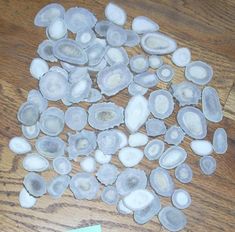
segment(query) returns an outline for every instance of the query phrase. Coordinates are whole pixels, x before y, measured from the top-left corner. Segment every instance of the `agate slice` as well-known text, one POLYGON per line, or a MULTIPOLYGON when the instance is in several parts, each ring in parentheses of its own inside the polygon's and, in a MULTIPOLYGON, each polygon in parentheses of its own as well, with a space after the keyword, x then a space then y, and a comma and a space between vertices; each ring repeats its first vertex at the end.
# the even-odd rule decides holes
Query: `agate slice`
POLYGON ((133 191, 138 189, 142 189, 146 188, 147 184, 147 178, 146 174, 143 170, 132 168, 126 168, 121 172, 117 178, 116 183, 115 183, 118 193, 123 196, 127 195, 133 191))
POLYGON ((32 139, 37 138, 40 132, 40 124, 37 122, 35 125, 29 126, 22 125, 22 133, 24 136, 24 137, 28 139, 32 139))
POLYGON ((122 199, 120 200, 119 201, 117 205, 117 209, 118 213, 125 215, 132 214, 133 214, 133 211, 127 208, 124 204, 122 199))
POLYGON ((55 3, 51 3, 43 7, 36 15, 34 19, 34 24, 37 26, 41 27, 45 27, 49 26, 49 25, 54 19, 59 18, 63 18, 64 16, 65 10, 63 6, 59 4, 55 3))
POLYGON ((166 130, 166 126, 163 120, 155 119, 156 118, 151 118, 147 120, 145 125, 146 129, 147 135, 153 137, 161 135, 166 133, 167 129, 166 130))
POLYGON ((183 131, 179 126, 174 125, 170 127, 166 132, 164 136, 164 141, 169 144, 178 145, 183 141, 185 135, 183 131))
POLYGON ((113 25, 112 25, 110 26, 109 27, 107 31, 106 38, 106 39, 109 45, 113 47, 119 47, 123 45, 124 45, 127 40, 127 35, 125 30, 121 27, 113 25))
POLYGON ((169 91, 160 89, 162 90, 157 90, 152 92, 149 97, 148 102, 149 109, 153 115, 157 118, 162 119, 164 119, 168 117, 173 113, 174 107, 174 103, 173 98, 169 91))
POLYGON ((161 56, 154 55, 150 55, 152 56, 149 56, 149 65, 152 69, 156 69, 163 65, 163 60, 161 56))
POLYGON ((130 47, 134 47, 138 45, 140 42, 140 38, 138 34, 132 30, 126 30, 127 39, 125 43, 124 42, 124 46, 130 47))
POLYGON ((160 166, 165 169, 172 169, 183 163, 186 159, 187 158, 187 154, 185 150, 182 148, 178 146, 171 146, 160 156, 159 163, 160 166))
POLYGON ((132 133, 136 132, 146 121, 150 113, 148 107, 148 101, 144 97, 140 95, 135 95, 137 96, 133 96, 129 101, 125 110, 125 124, 126 126, 129 130, 132 133))
POLYGON ((117 189, 113 186, 105 186, 101 194, 101 200, 104 202, 109 205, 116 205, 119 199, 119 194, 118 196, 117 189))
POLYGON ((80 172, 79 172, 74 176, 73 176, 70 182, 70 188, 74 195, 76 199, 85 199, 90 200, 95 199, 97 198, 97 194, 99 190, 100 186, 99 182, 97 181, 95 177, 88 173, 80 172))
POLYGON ((104 94, 108 96, 112 96, 116 94, 127 87, 131 82, 133 78, 133 76, 128 67, 123 64, 117 64, 112 66, 111 66, 104 69, 99 72, 97 76, 97 82, 98 86, 100 89, 102 94, 104 94))
POLYGON ((97 21, 97 20, 93 13, 91 12, 87 9, 80 7, 72 7, 74 8, 69 8, 66 12, 64 17, 66 24, 68 28, 71 32, 75 33, 80 29, 85 26, 90 28, 94 27, 97 21))
POLYGON ((31 195, 35 197, 40 197, 46 193, 46 182, 44 178, 38 174, 37 174, 33 172, 29 172, 25 177, 23 181, 24 186, 29 193, 31 195))
POLYGON ((57 41, 56 41, 53 47, 53 53, 55 57, 62 61, 64 61, 73 64, 79 65, 83 65, 88 62, 88 58, 87 55, 83 49, 79 46, 77 42, 71 39, 62 39, 57 41))
POLYGON ((37 153, 31 153, 24 157, 23 162, 23 167, 26 171, 31 172, 42 172, 48 169, 49 167, 49 163, 47 159, 41 156, 37 153))
POLYGON ((122 123, 123 123, 124 118, 123 113, 123 108, 111 102, 107 103, 103 102, 105 103, 98 103, 94 104, 89 108, 88 113, 88 122, 90 126, 94 128, 99 130, 103 130, 112 128, 116 126, 118 126, 122 123))
POLYGON ((30 73, 34 78, 39 80, 47 71, 48 73, 49 67, 46 61, 40 58, 34 58, 31 63, 30 66, 30 73))
POLYGON ((129 86, 128 87, 128 93, 132 96, 141 95, 145 95, 147 93, 148 89, 149 88, 146 88, 134 82, 131 82, 129 86))
POLYGON ((167 230, 172 231, 179 231, 183 229, 186 225, 187 223, 187 219, 184 213, 180 210, 174 207, 170 206, 167 206, 163 208, 162 209, 159 213, 158 217, 160 222, 167 230))
POLYGON ((148 72, 144 72, 140 74, 135 75, 134 78, 134 82, 142 86, 142 87, 149 88, 155 87, 159 82, 158 78, 157 77, 154 73, 151 73, 147 71, 148 72))
POLYGON ((219 97, 217 91, 212 87, 205 87, 202 92, 202 109, 203 113, 207 120, 211 121, 212 122, 219 122, 221 121, 223 117, 222 106, 221 106, 219 97))
POLYGON ((55 158, 52 163, 54 171, 60 175, 66 175, 70 173, 72 169, 72 167, 71 163, 66 157, 62 156, 55 158))
POLYGON ((77 31, 76 35, 76 39, 75 39, 79 45, 83 48, 87 48, 87 47, 91 46, 91 45, 94 41, 96 37, 95 33, 94 32, 91 28, 87 27, 83 27, 77 31))
POLYGON ((210 141, 206 140, 193 140, 190 144, 190 146, 193 152, 198 155, 200 156, 204 156, 212 154, 213 150, 213 147, 210 141))
POLYGON ((144 16, 136 16, 132 22, 132 30, 139 34, 142 34, 150 32, 154 32, 159 30, 159 25, 149 18, 144 16))
POLYGON ((131 134, 129 137, 128 141, 130 146, 133 147, 138 147, 146 145, 148 141, 148 136, 142 133, 138 132, 137 133, 131 134))
POLYGON ((181 67, 185 67, 187 65, 191 62, 191 53, 189 49, 184 47, 176 49, 172 55, 171 59, 173 63, 177 66, 181 67))
POLYGON ((217 128, 214 133, 213 138, 213 147, 214 151, 218 154, 225 154, 228 148, 227 134, 225 130, 226 129, 221 128, 217 128))
POLYGON ((156 73, 159 80, 160 80, 167 83, 167 82, 171 82, 175 74, 175 72, 172 66, 170 65, 165 64, 163 65, 157 69, 156 73))
POLYGON ((192 83, 187 81, 184 81, 178 84, 173 84, 171 87, 173 91, 173 95, 179 103, 180 106, 191 105, 197 105, 199 101, 201 98, 201 91, 196 85, 192 83))
POLYGON ((204 116, 200 110, 194 107, 188 106, 181 108, 178 112, 177 116, 177 120, 180 126, 184 131, 187 135, 195 139, 203 139, 207 134, 207 125, 206 120, 204 116))
POLYGON ((123 64, 128 65, 129 61, 128 55, 126 51, 123 47, 116 47, 118 48, 112 47, 108 47, 107 52, 106 50, 105 58, 108 64, 112 66, 113 65, 122 63, 123 64))
POLYGON ((20 190, 19 198, 19 202, 21 207, 24 208, 32 208, 36 203, 37 199, 29 194, 27 190, 23 187, 21 191, 20 190))
POLYGON ((89 156, 84 158, 83 158, 80 163, 80 165, 81 169, 85 172, 91 173, 95 172, 96 168, 96 161, 93 157, 89 156))
POLYGON ((58 61, 56 57, 53 54, 53 50, 54 42, 50 40, 44 40, 43 42, 39 44, 37 51, 38 55, 43 59, 47 61, 53 62, 57 62, 58 61))
POLYGON ((200 159, 199 164, 201 170, 203 174, 207 175, 211 175, 215 172, 217 164, 215 159, 211 156, 207 155, 209 156, 204 156, 200 159))
POLYGON ((87 97, 87 98, 84 99, 85 102, 94 103, 100 101, 102 99, 102 95, 100 91, 94 88, 91 88, 87 97))
POLYGON ((189 207, 190 206, 192 201, 191 198, 190 194, 185 190, 181 189, 176 189, 178 190, 175 190, 172 196, 172 202, 175 207, 179 209, 184 209, 189 207))
POLYGON ((123 147, 127 146, 128 142, 127 135, 122 131, 118 129, 113 129, 113 132, 114 130, 117 135, 118 135, 119 139, 119 149, 123 148, 123 147))
POLYGON ((186 66, 185 72, 185 76, 187 80, 191 81, 196 84, 200 85, 204 85, 208 84, 211 80, 213 75, 213 70, 211 66, 204 62, 200 61, 193 61, 186 66))
POLYGON ((95 32, 101 37, 106 37, 107 32, 110 26, 113 25, 110 21, 104 20, 100 20, 102 21, 98 21, 95 26, 95 32))
POLYGON ((173 180, 167 170, 161 167, 157 167, 157 168, 152 170, 149 177, 150 184, 154 191, 158 194, 165 197, 170 197, 172 194, 175 188, 173 180))
POLYGON ((14 153, 20 155, 25 154, 31 151, 32 148, 30 144, 25 138, 21 137, 14 137, 10 139, 9 144, 9 146, 8 144, 10 150, 14 153))
POLYGON ((97 149, 94 153, 94 156, 97 163, 102 164, 109 163, 111 161, 112 157, 112 155, 105 155, 102 151, 97 149))
POLYGON ((164 142, 158 139, 153 139, 155 140, 151 140, 145 147, 144 150, 144 154, 149 161, 150 159, 150 161, 159 159, 159 158, 162 154, 164 152, 165 146, 164 142))
POLYGON ((41 113, 46 110, 46 109, 48 106, 48 102, 46 98, 44 98, 40 92, 40 91, 33 89, 28 92, 28 94, 27 101, 32 103, 32 104, 36 105, 39 110, 40 114, 41 113))
POLYGON ((176 167, 175 171, 175 175, 176 179, 180 181, 180 182, 185 184, 191 182, 193 177, 193 172, 191 168, 187 163, 184 163, 176 167))
POLYGON ((142 73, 146 71, 149 67, 148 59, 143 55, 135 55, 130 58, 130 68, 133 72, 138 73, 142 73))
POLYGON ((143 35, 140 42, 141 46, 146 53, 156 55, 163 55, 171 53, 175 51, 177 47, 176 41, 166 35, 159 32, 151 32, 143 35))
POLYGON ((66 38, 68 34, 67 33, 67 27, 64 21, 65 20, 61 18, 57 18, 52 21, 51 22, 47 28, 46 32, 48 39, 53 40, 57 40, 61 39, 66 38))

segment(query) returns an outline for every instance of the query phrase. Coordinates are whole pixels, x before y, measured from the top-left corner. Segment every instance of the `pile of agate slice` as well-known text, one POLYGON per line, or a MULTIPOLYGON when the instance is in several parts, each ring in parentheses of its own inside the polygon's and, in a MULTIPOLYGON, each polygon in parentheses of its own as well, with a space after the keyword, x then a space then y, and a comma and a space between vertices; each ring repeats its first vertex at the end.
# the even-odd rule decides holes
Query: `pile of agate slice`
POLYGON ((186 184, 193 180, 193 170, 187 162, 189 148, 182 144, 186 136, 191 138, 190 148, 197 158, 202 174, 211 175, 216 171, 216 160, 212 153, 225 154, 228 147, 226 130, 217 127, 212 142, 207 139, 207 121, 217 123, 222 120, 223 114, 218 93, 212 86, 206 86, 213 78, 212 66, 203 61, 191 59, 191 51, 187 48, 178 46, 175 40, 161 32, 159 25, 148 17, 138 16, 133 19, 131 28, 126 29, 127 14, 124 9, 113 3, 109 3, 104 10, 105 20, 98 21, 94 13, 82 7, 75 7, 65 10, 61 4, 53 3, 42 8, 35 17, 34 24, 39 27, 45 27, 47 38, 39 44, 37 51, 39 57, 33 59, 30 66, 30 75, 38 81, 38 89, 30 90, 26 101, 19 108, 17 117, 22 129, 22 136, 13 137, 9 143, 10 150, 17 155, 24 155, 23 168, 28 172, 23 181, 23 187, 19 195, 20 207, 31 208, 36 204, 38 197, 48 194, 53 198, 60 198, 66 190, 70 189, 76 199, 94 200, 98 198, 108 205, 114 205, 120 214, 132 214, 135 222, 143 225, 157 216, 161 224, 170 231, 179 231, 185 227, 187 220, 183 210, 191 205, 191 195, 184 189, 176 189, 176 181, 186 184), (153 163, 154 169, 147 173, 138 166, 145 158, 153 163), (47 180, 40 173, 52 170, 57 174, 53 179, 47 180), (177 68, 184 70, 185 80, 175 81, 177 68), (164 206, 161 203, 161 197, 170 197, 173 205, 164 206), (120 92, 126 99, 129 93, 129 98, 125 104, 117 96, 120 92), (72 174, 72 169, 76 162, 80 164, 77 173, 72 174), (131 57, 125 48, 134 50, 139 52, 131 57), (174 124, 170 125, 163 120, 173 117, 174 124), (164 63, 162 55, 170 55, 171 59, 164 63), (175 179, 171 176, 169 171, 175 169, 175 179), (112 162, 112 158, 120 161, 118 166, 112 162), (66 136, 61 136, 65 128, 69 131, 66 136), (160 83, 165 83, 166 88, 159 88, 160 83), (64 105, 65 111, 59 108, 60 103, 64 105))

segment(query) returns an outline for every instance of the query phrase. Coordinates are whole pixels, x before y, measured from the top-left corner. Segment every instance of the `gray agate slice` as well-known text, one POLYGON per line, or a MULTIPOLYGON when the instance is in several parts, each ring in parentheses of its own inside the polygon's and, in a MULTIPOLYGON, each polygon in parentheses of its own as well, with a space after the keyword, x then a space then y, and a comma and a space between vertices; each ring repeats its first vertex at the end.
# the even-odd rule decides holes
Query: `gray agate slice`
POLYGON ((153 139, 155 140, 151 140, 145 147, 144 150, 144 154, 148 160, 153 161, 151 160, 156 160, 161 156, 164 151, 165 147, 165 143, 163 141, 158 139, 153 139))
POLYGON ((119 126, 124 121, 124 117, 123 113, 124 109, 121 107, 111 102, 107 103, 98 103, 94 104, 89 108, 88 113, 88 122, 90 126, 96 129, 100 130, 104 130, 112 128, 116 126, 119 126))
POLYGON ((95 32, 101 37, 106 37, 107 32, 110 26, 114 24, 113 23, 107 20, 100 20, 102 21, 98 21, 95 26, 95 32))
POLYGON ((39 44, 37 51, 38 55, 43 59, 47 61, 53 62, 57 62, 58 61, 56 57, 53 54, 53 50, 54 42, 50 40, 44 40, 43 42, 39 44))
POLYGON ((146 121, 146 129, 147 135, 153 137, 161 135, 166 133, 166 126, 163 120, 155 119, 156 118, 151 118, 146 121))
POLYGON ((159 82, 158 78, 157 77, 154 73, 151 73, 147 71, 148 72, 145 72, 138 74, 134 76, 134 82, 146 88, 151 88, 156 86, 159 82))
POLYGON ((125 41, 124 46, 130 47, 134 47, 138 45, 140 42, 140 38, 138 34, 132 30, 126 30, 127 38, 126 43, 125 41))
POLYGON ((115 186, 105 186, 101 194, 101 200, 105 203, 109 205, 116 205, 119 199, 119 195, 115 186))
POLYGON ((133 72, 138 73, 142 73, 146 71, 149 67, 149 63, 147 57, 144 55, 135 55, 130 58, 130 68, 133 72))
POLYGON ((175 175, 176 179, 180 181, 180 182, 185 184, 191 182, 193 177, 193 172, 191 168, 187 163, 184 163, 176 167, 175 171, 175 175))
POLYGON ((184 213, 180 210, 174 207, 170 206, 167 206, 163 208, 162 209, 159 213, 158 217, 161 224, 168 230, 173 232, 182 230, 186 225, 187 223, 187 219, 184 213))
POLYGON ((162 81, 167 83, 168 82, 172 81, 173 78, 175 74, 175 72, 172 66, 170 65, 165 64, 161 66, 157 69, 156 73, 158 78, 158 79, 162 81))
POLYGON ((200 110, 194 107, 188 106, 181 108, 178 112, 177 116, 177 120, 180 126, 187 135, 195 139, 203 139, 207 134, 207 123, 205 117, 200 110))
POLYGON ((147 93, 148 89, 149 88, 146 88, 134 82, 131 82, 129 86, 128 87, 128 93, 132 96, 141 95, 145 95, 147 93))
POLYGON ((204 156, 200 159, 199 164, 201 170, 203 174, 207 175, 211 175, 215 172, 217 164, 216 165, 216 160, 211 156, 207 155, 209 156, 204 156))
POLYGON ((125 64, 117 64, 112 66, 111 66, 104 69, 99 72, 97 76, 97 83, 100 89, 102 94, 104 94, 108 96, 112 96, 116 94, 127 87, 131 82, 133 78, 133 75, 125 64))
POLYGON ((94 103, 100 101, 102 99, 102 95, 100 91, 98 89, 92 88, 91 88, 89 92, 88 97, 84 99, 85 102, 94 103))
POLYGON ((121 47, 127 40, 127 35, 125 30, 121 27, 114 25, 110 25, 107 31, 106 38, 109 45, 115 47, 121 47))
POLYGON ((183 141, 185 134, 182 129, 178 126, 176 125, 174 125, 169 128, 168 129, 165 134, 164 137, 164 141, 169 144, 178 145, 183 141))
POLYGON ((210 86, 206 87, 205 87, 202 92, 202 109, 203 113, 207 120, 211 121, 212 122, 219 122, 221 121, 223 117, 222 106, 221 106, 219 97, 217 91, 212 87, 208 87, 210 86))
POLYGON ((228 148, 227 134, 225 130, 226 129, 221 128, 217 128, 214 133, 213 138, 213 147, 214 151, 218 154, 225 154, 228 148))
POLYGON ((72 169, 72 167, 71 163, 67 158, 63 156, 58 156, 60 157, 55 158, 52 163, 54 171, 60 175, 66 175, 70 173, 72 169))
POLYGON ((79 45, 83 48, 86 48, 90 46, 94 41, 96 37, 96 36, 94 32, 91 28, 84 26, 86 27, 83 27, 77 31, 76 36, 76 40, 79 45))
POLYGON ((40 113, 44 111, 45 111, 48 106, 48 102, 46 98, 43 97, 39 90, 33 89, 28 92, 28 94, 27 101, 32 103, 36 105, 38 108, 40 113))

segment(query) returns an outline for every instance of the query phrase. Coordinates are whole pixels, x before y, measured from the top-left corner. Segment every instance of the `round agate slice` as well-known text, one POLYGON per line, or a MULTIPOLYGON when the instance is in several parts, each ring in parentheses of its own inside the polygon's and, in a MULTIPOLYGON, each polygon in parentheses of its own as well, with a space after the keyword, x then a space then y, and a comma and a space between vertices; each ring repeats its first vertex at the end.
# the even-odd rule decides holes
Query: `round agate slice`
POLYGON ((150 55, 152 56, 149 56, 149 65, 152 69, 156 69, 163 65, 163 60, 161 56, 154 55, 150 55))
POLYGON ((105 186, 101 194, 101 200, 107 204, 110 205, 116 205, 119 199, 119 196, 117 190, 114 186, 105 186))
POLYGON ((179 126, 174 125, 170 127, 166 132, 164 136, 164 141, 169 144, 178 145, 183 141, 185 135, 183 131, 179 126))
POLYGON ((165 64, 163 65, 157 69, 156 73, 158 78, 162 81, 164 82, 168 82, 172 81, 173 78, 175 74, 175 72, 172 66, 165 64))
POLYGON ((107 31, 106 38, 109 45, 115 47, 119 47, 123 45, 127 40, 127 35, 125 30, 121 27, 113 25, 110 25, 107 31))
POLYGON ((145 125, 146 127, 146 129, 147 135, 153 137, 158 136, 166 133, 166 129, 167 131, 166 126, 163 120, 155 119, 156 118, 151 118, 147 120, 145 125))
POLYGON ((184 184, 191 182, 193 177, 193 172, 191 168, 187 163, 184 163, 180 165, 175 169, 175 175, 176 179, 177 179, 182 183, 186 183, 184 184))
POLYGON ((191 60, 191 53, 189 49, 187 48, 184 47, 176 49, 172 55, 172 62, 176 65, 180 67, 183 67, 189 64, 191 60))
POLYGON ((96 174, 97 179, 103 184, 106 186, 108 185, 112 185, 116 180, 118 175, 119 175, 119 172, 116 166, 112 164, 105 164, 101 165, 96 174))
POLYGON ((61 18, 57 18, 53 20, 47 28, 46 32, 48 39, 55 40, 57 40, 68 37, 67 36, 67 27, 63 19, 61 18))
POLYGON ((58 61, 56 57, 53 54, 53 50, 54 42, 50 40, 44 40, 43 42, 39 44, 37 51, 38 55, 43 59, 47 61, 53 62, 57 62, 58 61))
POLYGON ((60 175, 66 175, 70 173, 72 169, 72 167, 71 163, 66 157, 62 156, 58 157, 53 160, 53 168, 55 171, 56 172, 60 175))
POLYGON ((91 45, 94 41, 96 37, 94 32, 91 28, 87 27, 82 27, 84 28, 79 29, 76 34, 76 40, 78 43, 82 48, 86 48, 91 45))
POLYGON ((40 132, 40 125, 38 121, 35 125, 29 126, 22 125, 22 134, 23 134, 25 138, 30 139, 32 139, 37 138, 40 132))
POLYGON ((159 158, 162 154, 164 152, 165 146, 164 142, 158 139, 153 139, 155 140, 151 140, 145 147, 144 150, 144 154, 148 160, 155 160, 159 159, 159 158))
POLYGON ((207 175, 211 175, 215 172, 217 164, 216 165, 216 160, 211 156, 203 156, 200 160, 199 162, 200 168, 203 174, 207 175))
POLYGON ((192 201, 191 198, 190 194, 185 190, 183 189, 179 189, 175 190, 172 196, 172 202, 175 207, 179 209, 183 209, 188 208, 191 204, 192 201))
POLYGON ((146 71, 149 67, 149 63, 147 58, 143 55, 135 55, 130 58, 130 67, 133 72, 137 73, 141 73, 146 71))
POLYGON ((40 113, 41 113, 46 110, 47 106, 48 108, 48 103, 47 99, 43 97, 39 90, 33 89, 28 92, 28 94, 27 101, 32 103, 38 107, 40 113))
POLYGON ((105 58, 109 65, 119 64, 122 63, 126 65, 128 65, 129 61, 128 55, 125 49, 122 47, 114 48, 116 47, 109 47, 106 52, 105 57, 105 58))

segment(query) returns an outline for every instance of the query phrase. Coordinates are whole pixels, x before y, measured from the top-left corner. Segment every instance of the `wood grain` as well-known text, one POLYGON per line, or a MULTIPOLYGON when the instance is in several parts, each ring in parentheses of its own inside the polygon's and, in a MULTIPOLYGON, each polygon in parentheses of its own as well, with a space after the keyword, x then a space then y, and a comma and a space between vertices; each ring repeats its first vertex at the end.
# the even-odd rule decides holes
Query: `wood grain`
MULTIPOLYGON (((0 230, 4 232, 21 231, 27 232, 34 231, 65 231, 74 228, 97 224, 101 224, 104 232, 128 232, 132 231, 141 232, 167 231, 160 225, 157 216, 148 223, 142 226, 136 224, 130 216, 123 216, 116 213, 115 207, 107 206, 98 200, 92 202, 75 200, 68 189, 61 199, 53 200, 47 195, 39 199, 34 209, 21 209, 18 202, 18 195, 21 188, 23 178, 26 173, 22 167, 22 157, 13 155, 8 148, 9 139, 16 135, 21 135, 21 130, 16 118, 17 109, 26 99, 28 91, 33 88, 37 88, 37 81, 30 77, 29 70, 29 65, 33 57, 37 56, 36 52, 38 44, 45 38, 45 32, 43 28, 36 28, 33 24, 34 16, 39 9, 51 1, 34 1, 0 0, 0 61, 1 65, 0 72, 0 204, 0 230)), ((234 154, 235 148, 235 90, 234 86, 235 60, 235 2, 231 0, 222 1, 218 0, 177 0, 150 0, 146 1, 136 0, 120 0, 115 2, 121 5, 128 13, 128 19, 127 28, 134 16, 143 15, 149 16, 160 25, 162 31, 177 40, 179 46, 185 46, 191 49, 193 60, 201 59, 211 64, 215 73, 211 85, 217 88, 225 111, 225 117, 221 123, 217 124, 208 123, 209 129, 207 139, 211 140, 215 129, 219 127, 224 127, 228 133, 229 148, 227 154, 223 156, 214 154, 218 167, 215 175, 208 177, 202 175, 198 166, 198 158, 191 151, 189 147, 190 139, 186 138, 182 145, 188 152, 188 162, 192 167, 194 174, 193 182, 185 186, 176 181, 176 186, 184 188, 190 192, 193 200, 191 207, 184 211, 188 219, 188 223, 184 231, 227 231, 231 232, 235 230, 235 158, 234 154)), ((103 19, 103 12, 108 0, 72 0, 70 1, 57 1, 67 8, 79 5, 94 11, 99 19, 103 19)), ((126 90, 119 95, 108 99, 120 105, 125 106, 129 98, 126 90)), ((139 167, 144 169, 148 173, 159 164, 145 160, 139 167)), ((177 69, 174 82, 183 81, 183 70, 177 69)), ((167 125, 175 124, 175 114, 166 120, 167 125)), ((73 166, 73 175, 81 169, 76 162, 73 166)), ((51 178, 54 174, 49 171, 43 174, 47 179, 51 178)), ((170 203, 169 199, 161 198, 162 204, 166 205, 170 203)), ((141 50, 137 48, 129 54, 138 54, 141 50)), ((114 158, 113 162, 121 169, 119 161, 114 158)), ((60 102, 52 105, 56 105, 65 109, 60 102)), ((170 58, 166 57, 164 61, 170 64, 170 58)), ((88 104, 80 104, 86 108, 88 104)), ((166 87, 163 83, 160 87, 166 87)))

